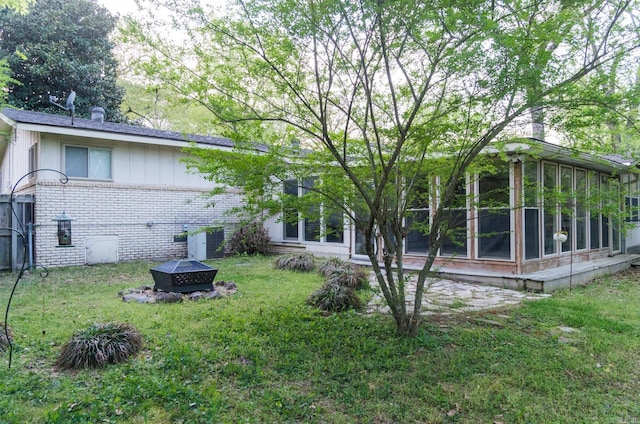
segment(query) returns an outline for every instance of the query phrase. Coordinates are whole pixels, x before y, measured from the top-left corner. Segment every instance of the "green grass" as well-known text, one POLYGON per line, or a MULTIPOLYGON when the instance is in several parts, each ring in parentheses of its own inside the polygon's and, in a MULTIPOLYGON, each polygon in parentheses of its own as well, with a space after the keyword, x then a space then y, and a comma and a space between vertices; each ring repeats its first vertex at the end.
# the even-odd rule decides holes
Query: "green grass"
MULTIPOLYGON (((513 309, 433 318, 425 322, 417 339, 396 338, 392 319, 387 316, 363 316, 352 311, 326 317, 306 304, 305 299, 324 282, 317 274, 274 270, 273 259, 241 257, 212 262, 220 270, 216 279, 237 282, 239 293, 224 299, 173 304, 124 304, 117 295, 119 290, 153 283, 146 263, 52 269, 47 279, 29 275, 18 286, 9 317, 15 345, 12 369, 7 369, 7 353, 0 356, 0 422, 5 423, 277 423, 585 423, 632 423, 640 421, 640 276, 629 272, 513 309), (108 366, 104 369, 61 373, 52 368, 61 347, 76 331, 97 322, 130 322, 144 335, 143 352, 128 363, 108 366), (560 327, 572 327, 578 331, 568 332, 560 327)), ((11 274, 0 277, 0 299, 6 304, 13 280, 11 274)))

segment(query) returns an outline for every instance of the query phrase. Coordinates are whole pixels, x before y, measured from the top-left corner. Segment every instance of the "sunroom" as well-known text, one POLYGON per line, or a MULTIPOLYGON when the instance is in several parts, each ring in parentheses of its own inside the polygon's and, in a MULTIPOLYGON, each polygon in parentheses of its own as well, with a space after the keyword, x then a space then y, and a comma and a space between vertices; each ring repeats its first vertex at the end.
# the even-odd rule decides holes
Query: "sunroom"
MULTIPOLYGON (((586 154, 579 154, 556 145, 535 140, 503 153, 489 152, 483 159, 493 161, 493 173, 467 174, 458 184, 457 195, 451 214, 451 229, 439 250, 434 265, 439 272, 451 278, 480 282, 507 287, 545 291, 551 288, 583 283, 603 274, 615 272, 640 258, 635 255, 625 255, 625 241, 623 227, 630 219, 619 212, 626 208, 629 213, 638 202, 637 194, 630 191, 630 181, 637 182, 630 163, 618 158, 601 158, 586 154)), ((361 235, 339 216, 332 220, 314 222, 283 220, 271 222, 270 231, 275 245, 281 251, 304 250, 319 254, 341 256, 365 264, 369 261, 362 248, 361 235)), ((437 204, 437 196, 424 196, 410 207, 405 220, 404 267, 418 269, 423 265, 430 248, 424 225, 415 225, 429 221, 437 204)), ((304 196, 305 184, 291 182, 283 188, 304 196)), ((422 183, 424 191, 429 193, 429 185, 439 183, 434 180, 422 183)))

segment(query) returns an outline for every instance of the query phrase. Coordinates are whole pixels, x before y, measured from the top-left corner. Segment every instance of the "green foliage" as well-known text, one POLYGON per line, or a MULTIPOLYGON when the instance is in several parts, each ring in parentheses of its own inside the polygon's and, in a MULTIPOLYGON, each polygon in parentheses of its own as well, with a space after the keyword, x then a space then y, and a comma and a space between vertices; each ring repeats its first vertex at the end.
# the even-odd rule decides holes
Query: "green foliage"
POLYGON ((25 13, 30 5, 35 1, 33 0, 0 0, 0 10, 5 9, 5 8, 20 13, 25 13))
MULTIPOLYGON (((623 18, 628 11, 637 10, 637 2, 602 1, 595 8, 590 1, 558 2, 521 1, 516 6, 498 2, 331 0, 316 2, 292 2, 288 0, 231 1, 222 13, 214 13, 203 5, 178 7, 172 1, 158 2, 173 12, 173 23, 188 35, 177 46, 169 38, 149 32, 157 18, 152 11, 148 22, 130 22, 124 39, 146 47, 137 67, 155 82, 209 109, 213 126, 224 128, 223 134, 241 143, 242 154, 191 149, 190 166, 224 187, 245 187, 246 211, 250 218, 292 210, 296 218, 325 221, 336 211, 352 221, 363 236, 371 260, 380 284, 394 313, 407 313, 396 317, 400 333, 416 336, 420 298, 411 312, 402 306, 398 288, 404 279, 401 254, 409 201, 421 201, 419 180, 427 174, 436 182, 431 193, 438 193, 438 206, 429 225, 430 249, 435 253, 450 234, 451 210, 461 200, 456 192, 460 181, 478 164, 476 157, 492 142, 507 142, 522 135, 517 131, 541 107, 550 117, 591 105, 594 96, 577 89, 578 83, 597 71, 610 76, 613 66, 636 52, 639 38, 636 20, 623 18), (291 178, 301 182, 313 177, 318 182, 301 196, 282 195, 283 183, 291 178), (386 269, 398 264, 395 275, 380 272, 373 240, 379 238, 386 269), (265 143, 270 150, 241 159, 253 143, 265 143)), ((436 254, 427 256, 417 284, 422 287, 436 254)))
POLYGON ((302 272, 312 272, 315 268, 315 259, 313 255, 306 253, 296 254, 284 255, 277 258, 274 262, 274 268, 282 270, 288 270, 302 272))
POLYGON ((355 292, 353 288, 336 281, 329 280, 308 297, 307 303, 324 311, 331 312, 342 312, 351 309, 359 310, 363 308, 363 304, 355 292))
POLYGON ((49 104, 49 94, 64 100, 71 90, 76 90, 76 116, 90 117, 90 106, 98 105, 105 109, 109 120, 119 122, 125 120, 119 109, 124 91, 116 85, 117 64, 112 51, 113 45, 109 40, 109 35, 116 28, 117 18, 92 0, 36 0, 25 14, 18 11, 8 11, 0 14, 0 57, 6 58, 14 82, 7 83, 9 104, 18 108, 64 114, 69 113, 49 104))
MULTIPOLYGON (((150 83, 143 84, 132 82, 136 80, 135 75, 129 73, 119 74, 118 84, 125 92, 120 109, 123 115, 131 121, 147 127, 164 130, 169 130, 189 134, 210 135, 215 136, 221 133, 212 125, 209 111, 203 106, 180 97, 176 97, 172 91, 160 88, 150 83)), ((126 65, 127 58, 121 56, 117 58, 122 68, 126 65)), ((130 50, 124 54, 131 54, 130 50)))
POLYGON ((110 323, 96 323, 85 329, 75 333, 71 340, 64 345, 61 349, 60 355, 55 364, 58 369, 69 370, 92 368, 101 368, 108 364, 115 364, 124 362, 139 352, 142 346, 142 335, 132 326, 128 324, 110 323))
POLYGON ((252 222, 244 225, 235 232, 227 242, 226 247, 227 252, 231 254, 268 255, 272 253, 272 248, 270 244, 270 238, 268 233, 261 222, 252 222))

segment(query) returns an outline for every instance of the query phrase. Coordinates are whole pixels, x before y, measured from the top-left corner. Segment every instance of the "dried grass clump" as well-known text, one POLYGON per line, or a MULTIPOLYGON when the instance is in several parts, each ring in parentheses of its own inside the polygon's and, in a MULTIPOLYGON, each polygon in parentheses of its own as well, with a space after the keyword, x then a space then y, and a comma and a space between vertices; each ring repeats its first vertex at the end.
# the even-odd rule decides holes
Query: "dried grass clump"
POLYGON ((289 270, 301 272, 309 272, 313 271, 315 267, 315 263, 314 256, 307 253, 298 254, 282 256, 276 259, 274 263, 274 267, 278 269, 285 270, 289 270))
POLYGON ((231 237, 226 246, 227 252, 234 255, 238 254, 257 255, 270 255, 272 252, 270 241, 270 237, 267 231, 261 222, 251 222, 238 229, 231 237))
POLYGON ((307 298, 307 303, 324 311, 331 312, 340 312, 352 309, 359 310, 363 308, 363 304, 353 289, 345 286, 330 283, 326 283, 307 298))
POLYGON ((11 332, 9 328, 7 328, 7 333, 5 333, 5 327, 4 323, 0 322, 0 352, 4 352, 8 349, 10 345, 10 341, 12 341, 12 336, 11 332))
POLYGON ((134 356, 139 352, 142 346, 142 336, 132 325, 119 323, 96 323, 84 330, 75 333, 71 340, 62 347, 60 355, 55 365, 58 369, 68 370, 75 369, 100 368, 108 364, 121 363, 127 361, 129 357, 134 356))

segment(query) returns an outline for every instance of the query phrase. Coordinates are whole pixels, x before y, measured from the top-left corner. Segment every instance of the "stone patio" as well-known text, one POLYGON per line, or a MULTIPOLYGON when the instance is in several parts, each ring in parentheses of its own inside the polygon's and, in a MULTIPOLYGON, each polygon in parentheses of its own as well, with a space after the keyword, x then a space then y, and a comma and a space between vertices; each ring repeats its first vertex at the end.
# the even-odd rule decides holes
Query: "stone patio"
MULTIPOLYGON (((427 315, 438 314, 442 315, 476 311, 497 309, 509 306, 517 305, 524 300, 537 300, 550 297, 550 294, 532 293, 470 283, 457 282, 450 280, 438 279, 427 281, 428 288, 425 288, 422 301, 422 314, 427 315)), ((367 313, 389 313, 389 309, 375 279, 373 273, 370 279, 371 286, 377 290, 367 307, 367 313)), ((415 301, 415 290, 417 277, 415 274, 407 284, 407 307, 413 309, 415 301)))

